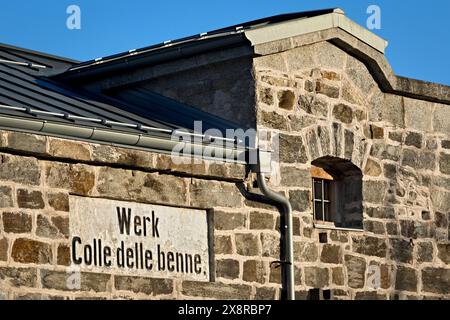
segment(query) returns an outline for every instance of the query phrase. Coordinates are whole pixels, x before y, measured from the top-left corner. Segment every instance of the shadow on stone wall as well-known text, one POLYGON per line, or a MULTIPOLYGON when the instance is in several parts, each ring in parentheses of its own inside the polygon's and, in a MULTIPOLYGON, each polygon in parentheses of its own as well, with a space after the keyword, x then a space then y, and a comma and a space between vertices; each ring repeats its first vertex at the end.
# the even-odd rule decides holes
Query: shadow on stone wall
POLYGON ((354 165, 351 161, 335 157, 326 156, 313 161, 312 165, 323 169, 334 178, 331 185, 331 203, 332 217, 333 221, 337 227, 348 228, 354 228, 363 229, 363 204, 362 181, 363 175, 361 169, 354 165))

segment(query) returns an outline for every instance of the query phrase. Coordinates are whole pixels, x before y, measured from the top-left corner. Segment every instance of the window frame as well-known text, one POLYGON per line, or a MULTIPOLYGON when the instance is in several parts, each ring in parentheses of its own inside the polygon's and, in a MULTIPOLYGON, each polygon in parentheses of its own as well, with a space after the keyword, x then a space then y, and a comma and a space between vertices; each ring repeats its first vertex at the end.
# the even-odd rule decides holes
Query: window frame
POLYGON ((337 213, 335 208, 337 203, 335 203, 338 199, 332 195, 337 187, 336 184, 337 182, 333 176, 322 168, 314 166, 311 167, 312 195, 313 219, 315 223, 318 223, 331 226, 336 226, 335 219, 337 213), (315 182, 321 181, 321 198, 316 200, 316 191, 315 182), (316 203, 321 203, 322 211, 322 219, 318 219, 316 209, 316 203), (327 192, 328 196, 326 200, 325 186, 327 182, 328 183, 327 192), (324 208, 328 207, 327 212, 324 208))
POLYGON ((312 177, 313 210, 314 220, 319 221, 323 223, 335 223, 332 219, 332 202, 330 198, 331 193, 332 189, 332 180, 329 180, 321 178, 312 177), (316 203, 320 203, 322 210, 322 219, 317 218, 316 203), (320 200, 316 195, 316 182, 320 182, 321 186, 321 195, 320 200), (326 190, 327 188, 328 199, 325 198, 326 190), (328 182, 328 184, 325 188, 325 186, 328 182), (326 206, 328 208, 326 211, 326 206))

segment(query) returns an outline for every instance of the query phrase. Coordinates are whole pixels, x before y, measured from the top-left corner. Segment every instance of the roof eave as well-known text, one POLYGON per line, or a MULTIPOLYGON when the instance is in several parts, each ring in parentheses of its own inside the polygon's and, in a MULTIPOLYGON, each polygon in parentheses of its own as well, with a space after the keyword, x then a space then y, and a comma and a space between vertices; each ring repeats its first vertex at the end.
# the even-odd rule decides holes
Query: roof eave
POLYGON ((179 141, 170 137, 166 138, 141 134, 125 132, 118 130, 106 129, 76 125, 38 119, 29 119, 0 115, 0 129, 23 132, 42 135, 95 143, 105 144, 122 147, 134 148, 148 151, 172 154, 178 156, 192 156, 201 158, 228 162, 245 163, 246 155, 249 149, 248 147, 233 147, 210 144, 199 144, 196 139, 179 141), (173 154, 174 150, 179 150, 179 154, 173 154))

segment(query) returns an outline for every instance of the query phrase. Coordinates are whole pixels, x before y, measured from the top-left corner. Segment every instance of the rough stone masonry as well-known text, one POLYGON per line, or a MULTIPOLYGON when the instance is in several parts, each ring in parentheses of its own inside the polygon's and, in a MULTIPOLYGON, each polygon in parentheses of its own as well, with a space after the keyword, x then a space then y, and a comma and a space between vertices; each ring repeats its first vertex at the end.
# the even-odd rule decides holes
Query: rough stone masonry
MULTIPOLYGON (((199 67, 193 58, 171 62, 165 67, 173 73, 146 80, 139 85, 248 126, 267 129, 280 137, 280 163, 270 181, 271 187, 289 197, 294 210, 295 279, 297 299, 307 299, 311 289, 331 290, 333 299, 450 299, 450 88, 396 77, 382 55, 342 30, 330 30, 256 46, 252 55, 234 58, 235 49, 220 52, 221 57, 231 55, 227 63, 210 63, 199 67), (349 160, 363 172, 363 230, 317 229, 314 225, 311 201, 311 162, 327 156, 349 160), (373 289, 369 279, 373 265, 380 269, 380 286, 373 289)), ((280 259, 279 213, 274 207, 248 200, 245 193, 255 193, 253 174, 248 174, 244 165, 205 161, 190 165, 175 165, 167 155, 7 131, 1 131, 0 147, 0 297, 11 299, 280 299, 280 269, 272 266, 272 262, 280 259), (81 288, 69 289, 67 284, 70 261, 69 223, 70 219, 69 195, 210 210, 214 211, 214 260, 215 280, 208 282, 125 276, 116 274, 81 272, 81 288)))

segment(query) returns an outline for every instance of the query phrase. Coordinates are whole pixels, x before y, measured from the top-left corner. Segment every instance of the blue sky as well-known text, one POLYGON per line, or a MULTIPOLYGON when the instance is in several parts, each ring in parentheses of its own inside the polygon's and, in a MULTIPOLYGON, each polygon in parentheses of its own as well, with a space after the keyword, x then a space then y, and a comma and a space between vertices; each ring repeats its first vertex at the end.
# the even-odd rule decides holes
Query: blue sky
POLYGON ((386 54, 396 74, 450 85, 450 29, 448 17, 450 10, 450 1, 444 0, 421 1, 415 0, 374 0, 370 1, 360 0, 220 0, 130 0, 126 1, 120 0, 47 0, 31 1, 17 0, 15 1, 3 1, 0 10, 0 42, 6 43, 81 60, 87 60, 153 44, 167 40, 195 34, 263 17, 282 13, 336 7, 340 7, 345 10, 348 17, 365 26, 368 15, 365 11, 370 4, 378 5, 381 9, 381 30, 373 31, 390 42, 386 54), (81 8, 81 30, 70 30, 66 28, 67 7, 74 4, 81 8))

